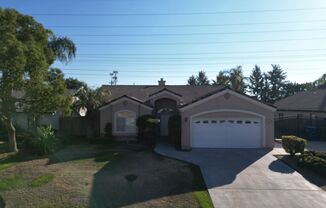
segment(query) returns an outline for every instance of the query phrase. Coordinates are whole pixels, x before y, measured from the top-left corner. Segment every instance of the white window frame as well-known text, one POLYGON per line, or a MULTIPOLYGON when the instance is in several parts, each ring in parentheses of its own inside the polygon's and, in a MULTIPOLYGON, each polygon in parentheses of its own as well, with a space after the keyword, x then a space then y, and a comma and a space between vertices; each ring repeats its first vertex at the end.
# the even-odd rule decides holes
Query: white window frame
POLYGON ((123 131, 118 131, 117 127, 118 127, 117 121, 117 117, 119 113, 124 112, 132 113, 132 114, 134 117, 136 123, 137 116, 135 112, 128 110, 121 110, 114 113, 114 133, 121 134, 125 133, 129 134, 133 134, 137 132, 137 129, 136 124, 135 122, 135 126, 134 130, 130 131, 131 130, 127 131, 129 130, 123 131))

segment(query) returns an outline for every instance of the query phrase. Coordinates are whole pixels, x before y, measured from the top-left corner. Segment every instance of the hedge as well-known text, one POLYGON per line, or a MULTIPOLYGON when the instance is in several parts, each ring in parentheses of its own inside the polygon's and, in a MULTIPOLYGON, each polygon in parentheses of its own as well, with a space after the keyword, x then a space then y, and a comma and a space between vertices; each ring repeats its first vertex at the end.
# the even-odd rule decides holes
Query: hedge
POLYGON ((159 121, 155 116, 151 115, 145 115, 141 116, 137 119, 136 124, 138 128, 138 135, 137 137, 139 142, 144 143, 152 147, 154 147, 158 138, 158 131, 159 121))
POLYGON ((174 115, 170 117, 168 122, 169 136, 170 141, 174 143, 174 144, 177 149, 181 149, 181 116, 179 115, 174 115))
POLYGON ((324 177, 326 177, 326 153, 324 152, 306 151, 299 157, 299 160, 298 165, 302 167, 306 167, 307 169, 311 170, 320 175, 324 177))
POLYGON ((305 139, 295 136, 289 135, 291 136, 282 136, 282 146, 285 150, 285 151, 291 155, 295 155, 297 153, 303 153, 304 151, 305 146, 307 142, 305 139))

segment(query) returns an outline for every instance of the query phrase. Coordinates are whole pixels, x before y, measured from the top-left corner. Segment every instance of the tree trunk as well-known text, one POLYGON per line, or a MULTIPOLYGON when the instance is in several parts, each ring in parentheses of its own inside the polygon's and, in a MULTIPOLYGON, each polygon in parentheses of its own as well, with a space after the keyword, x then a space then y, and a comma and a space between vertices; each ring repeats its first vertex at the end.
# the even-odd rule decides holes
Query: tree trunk
POLYGON ((18 150, 16 140, 16 130, 12 122, 13 121, 7 121, 10 122, 6 125, 7 127, 8 136, 9 144, 9 151, 12 152, 18 152, 18 150))

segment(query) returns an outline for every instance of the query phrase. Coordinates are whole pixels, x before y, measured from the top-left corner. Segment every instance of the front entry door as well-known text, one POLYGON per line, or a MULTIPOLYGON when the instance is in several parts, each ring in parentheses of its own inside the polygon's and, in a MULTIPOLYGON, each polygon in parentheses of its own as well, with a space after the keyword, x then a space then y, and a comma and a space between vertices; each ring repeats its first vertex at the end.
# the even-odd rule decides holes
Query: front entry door
POLYGON ((173 113, 169 112, 170 113, 162 113, 160 116, 160 136, 166 137, 167 135, 168 137, 168 122, 171 115, 172 117, 173 113))

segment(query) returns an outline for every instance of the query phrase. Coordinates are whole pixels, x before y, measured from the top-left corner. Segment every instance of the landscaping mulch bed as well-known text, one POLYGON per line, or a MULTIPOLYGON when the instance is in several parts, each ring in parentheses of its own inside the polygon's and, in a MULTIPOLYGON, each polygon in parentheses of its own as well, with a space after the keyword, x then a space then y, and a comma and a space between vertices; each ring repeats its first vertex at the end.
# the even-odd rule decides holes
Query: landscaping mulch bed
POLYGON ((310 182, 316 185, 325 191, 326 191, 326 178, 315 172, 309 168, 301 165, 299 165, 299 155, 292 156, 288 155, 276 155, 276 157, 294 169, 298 172, 305 178, 310 182))

